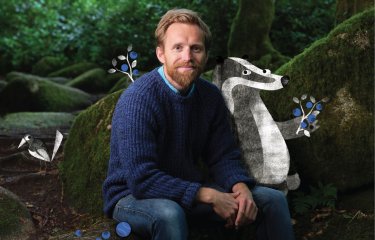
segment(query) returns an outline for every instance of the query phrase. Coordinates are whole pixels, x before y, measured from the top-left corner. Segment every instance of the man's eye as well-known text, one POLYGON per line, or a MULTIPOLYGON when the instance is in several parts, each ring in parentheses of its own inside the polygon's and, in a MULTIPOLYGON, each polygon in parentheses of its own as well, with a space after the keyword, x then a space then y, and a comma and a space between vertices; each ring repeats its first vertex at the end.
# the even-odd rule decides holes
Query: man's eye
POLYGON ((202 51, 202 48, 198 47, 193 47, 193 49, 192 50, 197 53, 202 51))
POLYGON ((175 46, 174 50, 175 49, 177 51, 181 51, 182 50, 182 46, 175 46))

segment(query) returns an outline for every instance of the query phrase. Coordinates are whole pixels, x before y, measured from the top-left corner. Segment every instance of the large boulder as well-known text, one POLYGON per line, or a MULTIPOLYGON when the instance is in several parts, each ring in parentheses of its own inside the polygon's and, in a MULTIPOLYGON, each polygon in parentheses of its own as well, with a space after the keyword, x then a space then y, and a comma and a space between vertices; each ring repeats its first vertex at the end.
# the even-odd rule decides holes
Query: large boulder
POLYGON ((32 219, 28 210, 24 204, 20 200, 17 196, 8 190, 0 186, 0 239, 5 240, 24 240, 35 239, 35 228, 32 219))
POLYGON ((62 57, 47 56, 42 58, 32 66, 32 74, 38 75, 41 76, 47 76, 48 74, 58 70, 65 66, 66 66, 66 59, 60 58, 62 57))
POLYGON ((41 137, 54 137, 56 130, 58 130, 63 133, 68 132, 73 122, 75 115, 71 113, 57 112, 19 112, 15 113, 11 113, 7 114, 3 117, 0 117, 0 136, 11 136, 13 137, 18 136, 22 137, 26 134, 41 137))
MULTIPOLYGON (((102 186, 106 176, 110 151, 110 144, 111 122, 113 112, 118 99, 122 92, 122 89, 102 99, 87 109, 81 112, 76 118, 70 131, 69 136, 64 146, 64 159, 59 166, 64 188, 65 196, 69 199, 71 204, 78 210, 99 216, 103 215, 102 186)), ((251 227, 236 233, 225 231, 221 229, 195 229, 191 232, 190 239, 198 240, 221 239, 254 239, 254 228, 251 227), (231 238, 241 235, 241 238, 231 238)))
POLYGON ((123 77, 117 81, 114 85, 109 91, 108 93, 113 93, 120 90, 125 89, 131 84, 131 80, 126 76, 123 77))
POLYGON ((83 109, 92 104, 91 95, 88 94, 78 89, 58 84, 42 78, 27 74, 17 73, 16 76, 12 76, 0 94, 0 113, 4 114, 4 113, 24 111, 43 111, 68 112, 83 109))
POLYGON ((65 84, 68 86, 78 88, 87 92, 94 93, 102 92, 102 93, 107 91, 111 87, 111 83, 107 81, 106 77, 106 73, 103 69, 99 68, 94 68, 78 76, 72 80, 65 84))
POLYGON ((332 183, 341 191, 354 189, 374 182, 374 96, 374 29, 373 25, 374 17, 374 9, 373 9, 354 16, 336 27, 324 38, 317 41, 302 53, 280 68, 277 72, 282 75, 289 75, 291 80, 285 89, 275 92, 263 92, 262 97, 276 120, 284 120, 290 118, 292 111, 297 105, 292 101, 292 97, 299 97, 303 94, 313 95, 317 100, 328 97, 332 100, 326 105, 318 117, 321 127, 308 138, 299 138, 287 142, 292 162, 296 167, 301 177, 303 183, 315 182, 332 183))
POLYGON ((66 67, 48 74, 48 77, 59 77, 74 78, 82 74, 87 71, 98 67, 96 64, 88 62, 81 62, 66 67))
POLYGON ((108 162, 109 158, 110 146, 109 147, 112 114, 116 103, 122 91, 118 91, 102 99, 87 109, 81 112, 76 118, 71 128, 69 136, 64 146, 64 160, 60 166, 60 171, 64 184, 66 195, 71 201, 73 205, 78 209, 98 215, 102 214, 103 203, 102 200, 101 186, 106 176, 108 162))

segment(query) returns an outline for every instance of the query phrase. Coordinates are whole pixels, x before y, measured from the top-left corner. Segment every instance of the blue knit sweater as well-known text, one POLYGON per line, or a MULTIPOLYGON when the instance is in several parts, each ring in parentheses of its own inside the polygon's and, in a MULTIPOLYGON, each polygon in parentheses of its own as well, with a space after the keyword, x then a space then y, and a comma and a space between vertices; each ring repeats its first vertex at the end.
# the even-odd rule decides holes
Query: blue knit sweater
POLYGON ((214 85, 202 79, 196 80, 194 91, 187 96, 179 95, 170 89, 155 69, 138 79, 121 95, 115 108, 112 120, 112 127, 110 149, 110 157, 107 177, 103 184, 104 210, 105 214, 111 217, 115 204, 122 198, 130 194, 139 199, 152 198, 163 198, 172 200, 178 203, 187 210, 191 208, 194 202, 197 192, 206 179, 197 162, 201 159, 208 167, 210 176, 218 185, 229 191, 236 182, 244 182, 252 186, 254 182, 240 162, 241 154, 234 141, 228 120, 227 110, 220 92, 214 85))

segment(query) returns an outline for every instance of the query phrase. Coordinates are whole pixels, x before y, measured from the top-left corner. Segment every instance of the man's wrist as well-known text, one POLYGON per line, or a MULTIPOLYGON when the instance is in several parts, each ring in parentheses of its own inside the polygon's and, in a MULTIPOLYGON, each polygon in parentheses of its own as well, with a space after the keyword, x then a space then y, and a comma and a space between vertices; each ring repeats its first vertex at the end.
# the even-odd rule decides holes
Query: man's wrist
POLYGON ((211 204, 214 202, 214 198, 215 190, 211 188, 205 187, 201 187, 198 191, 196 195, 196 200, 199 202, 211 204))
POLYGON ((244 191, 248 191, 250 192, 249 188, 248 187, 245 183, 241 182, 237 183, 232 186, 232 192, 242 191, 246 190, 244 191))

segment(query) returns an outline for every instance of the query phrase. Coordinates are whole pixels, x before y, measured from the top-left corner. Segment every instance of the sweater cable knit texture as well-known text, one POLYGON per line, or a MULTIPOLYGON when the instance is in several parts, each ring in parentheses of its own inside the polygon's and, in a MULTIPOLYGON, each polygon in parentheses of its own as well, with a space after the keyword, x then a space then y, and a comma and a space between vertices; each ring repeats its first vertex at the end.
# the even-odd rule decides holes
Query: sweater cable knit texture
POLYGON ((178 203, 187 210, 192 207, 198 190, 207 179, 198 165, 198 161, 203 161, 208 167, 210 176, 214 182, 228 191, 238 182, 244 182, 250 186, 254 184, 253 178, 249 177, 240 160, 241 154, 233 138, 228 120, 227 110, 220 92, 214 85, 202 79, 196 80, 194 92, 185 97, 172 91, 165 83, 156 69, 136 80, 119 98, 113 116, 110 149, 110 156, 107 177, 103 185, 104 209, 105 214, 111 217, 115 205, 122 198, 130 194, 139 199, 152 198, 163 198, 172 200, 178 203))

